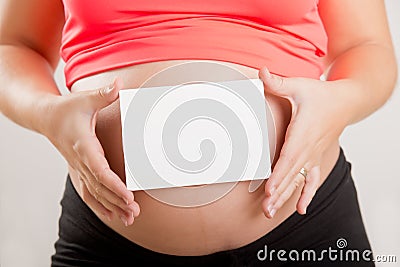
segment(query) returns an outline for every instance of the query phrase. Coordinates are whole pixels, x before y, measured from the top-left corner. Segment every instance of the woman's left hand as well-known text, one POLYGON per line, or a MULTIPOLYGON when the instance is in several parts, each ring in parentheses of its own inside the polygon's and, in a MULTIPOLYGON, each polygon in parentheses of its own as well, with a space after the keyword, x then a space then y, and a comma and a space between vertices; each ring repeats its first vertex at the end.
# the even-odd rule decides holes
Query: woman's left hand
POLYGON ((285 78, 271 74, 264 66, 259 73, 259 77, 263 81, 266 94, 272 94, 290 101, 292 109, 292 116, 286 132, 285 140, 278 159, 271 175, 265 185, 266 197, 262 204, 265 217, 272 218, 276 212, 292 195, 298 187, 302 187, 301 195, 297 201, 297 211, 301 214, 305 214, 307 208, 315 194, 321 182, 320 171, 320 166, 325 150, 336 142, 348 123, 346 119, 346 102, 343 98, 346 93, 346 82, 336 81, 324 81, 306 78, 285 78), (308 173, 304 176, 299 172, 303 167, 308 173))

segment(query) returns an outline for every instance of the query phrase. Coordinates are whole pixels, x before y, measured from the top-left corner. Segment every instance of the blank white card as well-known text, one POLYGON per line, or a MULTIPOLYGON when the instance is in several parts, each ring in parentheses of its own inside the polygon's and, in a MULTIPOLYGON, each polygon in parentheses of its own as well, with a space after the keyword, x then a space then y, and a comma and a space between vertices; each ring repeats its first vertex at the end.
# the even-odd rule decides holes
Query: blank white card
POLYGON ((194 82, 171 86, 130 89, 120 91, 120 101, 123 147, 127 188, 131 191, 217 183, 234 182, 249 180, 258 180, 267 178, 271 172, 270 153, 266 113, 267 112, 262 81, 258 79, 249 79, 221 82, 194 82))

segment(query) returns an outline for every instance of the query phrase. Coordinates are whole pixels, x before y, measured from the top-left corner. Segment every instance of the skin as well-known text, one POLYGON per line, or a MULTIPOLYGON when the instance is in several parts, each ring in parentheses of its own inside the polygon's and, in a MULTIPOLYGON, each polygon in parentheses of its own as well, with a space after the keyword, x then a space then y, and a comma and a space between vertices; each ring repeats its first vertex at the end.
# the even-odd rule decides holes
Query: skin
MULTIPOLYGON (((280 133, 282 144, 275 162, 272 175, 265 183, 264 190, 259 190, 247 199, 249 205, 260 198, 264 222, 258 217, 242 221, 243 225, 251 225, 255 230, 249 235, 236 236, 230 239, 226 237, 229 233, 208 222, 204 236, 213 229, 222 236, 219 244, 210 244, 210 250, 198 253, 213 251, 246 244, 276 227, 295 210, 304 215, 317 189, 326 178, 337 156, 339 136, 347 126, 363 119, 375 111, 385 103, 392 93, 396 79, 396 63, 387 24, 383 1, 373 0, 320 0, 319 10, 329 38, 328 54, 325 65, 330 66, 326 81, 298 77, 286 78, 270 74, 266 66, 260 70, 247 70, 253 78, 256 74, 263 80, 266 95, 274 97, 273 103, 283 108, 274 108, 282 123, 280 133), (303 166, 309 171, 306 178, 298 173, 303 166), (222 245, 225 238, 230 245, 226 248, 222 245), (284 115, 289 109, 292 114, 284 115)), ((107 111, 117 106, 118 91, 125 86, 132 87, 135 83, 119 78, 111 82, 114 77, 135 73, 135 69, 112 72, 95 77, 89 77, 74 84, 71 95, 60 96, 53 78, 53 73, 59 59, 58 55, 63 21, 62 1, 36 0, 7 0, 0 3, 0 109, 3 114, 21 126, 42 134, 48 138, 68 162, 75 187, 88 206, 109 226, 129 239, 160 252, 178 251, 181 255, 196 254, 203 242, 197 247, 191 243, 192 251, 177 247, 167 248, 157 247, 157 239, 150 240, 140 236, 140 232, 147 233, 154 229, 146 225, 146 218, 179 216, 179 211, 167 208, 158 210, 161 215, 144 210, 155 205, 140 192, 134 194, 126 189, 120 169, 109 155, 106 139, 96 128, 108 118, 107 111), (117 220, 127 226, 133 224, 136 217, 135 227, 131 228, 117 224, 117 220)), ((218 213, 224 219, 223 209, 230 215, 229 203, 234 203, 240 189, 247 188, 245 183, 240 183, 235 192, 218 203, 206 208, 187 212, 211 221, 211 215, 201 217, 200 213, 218 213)), ((177 221, 164 219, 166 229, 177 221)))

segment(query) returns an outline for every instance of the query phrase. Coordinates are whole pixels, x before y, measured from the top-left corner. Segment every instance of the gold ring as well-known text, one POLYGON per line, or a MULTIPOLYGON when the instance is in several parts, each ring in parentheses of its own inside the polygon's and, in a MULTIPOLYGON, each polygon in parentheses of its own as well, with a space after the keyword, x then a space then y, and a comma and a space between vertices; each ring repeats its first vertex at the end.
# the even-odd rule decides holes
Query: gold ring
POLYGON ((300 174, 304 176, 304 178, 307 178, 308 173, 306 169, 304 167, 300 169, 302 170, 299 171, 300 174))

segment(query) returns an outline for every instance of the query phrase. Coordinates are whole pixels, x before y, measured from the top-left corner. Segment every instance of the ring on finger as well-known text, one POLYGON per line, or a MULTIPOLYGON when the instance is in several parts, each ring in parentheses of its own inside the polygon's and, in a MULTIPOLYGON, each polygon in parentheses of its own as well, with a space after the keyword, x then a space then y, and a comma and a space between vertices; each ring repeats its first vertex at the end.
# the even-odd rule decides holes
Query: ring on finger
POLYGON ((300 169, 299 173, 305 178, 307 178, 308 172, 304 167, 300 169))

